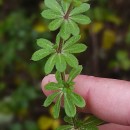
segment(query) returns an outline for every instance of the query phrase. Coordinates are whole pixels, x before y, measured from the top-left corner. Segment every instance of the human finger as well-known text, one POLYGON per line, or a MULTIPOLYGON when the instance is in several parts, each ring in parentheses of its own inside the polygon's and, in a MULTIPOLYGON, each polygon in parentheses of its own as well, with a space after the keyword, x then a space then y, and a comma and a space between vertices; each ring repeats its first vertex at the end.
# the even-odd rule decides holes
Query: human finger
POLYGON ((130 126, 125 126, 111 123, 107 124, 99 126, 99 130, 130 130, 130 126))
MULTIPOLYGON (((87 107, 90 111, 91 112, 98 117, 108 122, 110 122, 125 125, 130 125, 130 102, 129 104, 130 96, 130 82, 126 81, 111 79, 101 78, 89 76, 81 75, 80 75, 75 78, 75 92, 76 92, 82 96, 83 96, 86 101, 87 105, 87 107)), ((44 86, 49 82, 54 82, 56 81, 54 75, 50 75, 46 77, 45 77, 42 82, 42 86, 44 86)), ((44 87, 42 87, 44 93, 48 95, 50 92, 45 91, 44 87)))

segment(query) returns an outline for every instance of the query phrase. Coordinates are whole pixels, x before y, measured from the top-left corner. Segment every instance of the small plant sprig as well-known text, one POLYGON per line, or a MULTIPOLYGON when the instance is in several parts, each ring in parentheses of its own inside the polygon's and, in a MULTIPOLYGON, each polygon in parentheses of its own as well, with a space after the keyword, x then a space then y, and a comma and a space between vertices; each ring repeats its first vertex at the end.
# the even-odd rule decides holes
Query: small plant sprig
POLYGON ((37 61, 47 57, 47 60, 45 64, 44 69, 46 74, 50 74, 54 69, 55 67, 56 71, 55 76, 57 82, 52 82, 48 83, 45 87, 46 90, 52 90, 53 92, 52 94, 48 96, 44 103, 44 106, 47 107, 55 100, 54 110, 53 112, 54 118, 58 118, 59 116, 60 110, 61 100, 63 100, 63 104, 65 111, 66 115, 67 116, 63 119, 70 124, 69 125, 65 125, 58 128, 57 130, 98 130, 97 126, 101 123, 99 119, 98 119, 93 116, 88 117, 86 120, 82 121, 79 119, 77 117, 76 107, 82 108, 86 106, 85 100, 79 95, 74 92, 74 84, 75 86, 74 80, 76 76, 80 74, 82 70, 82 66, 78 64, 78 60, 74 55, 74 54, 83 52, 88 48, 85 44, 78 42, 81 38, 80 33, 80 29, 78 25, 79 24, 88 24, 91 22, 90 18, 83 14, 90 9, 90 5, 87 3, 85 3, 89 0, 45 0, 44 2, 47 9, 46 9, 41 13, 42 17, 51 21, 49 24, 49 29, 52 31, 59 30, 59 32, 56 37, 55 43, 53 43, 47 39, 41 38, 37 40, 37 45, 42 49, 40 49, 33 54, 32 59, 33 61, 37 61), (67 68, 68 65, 71 69, 70 73, 68 74, 68 78, 65 77, 65 73, 67 68))

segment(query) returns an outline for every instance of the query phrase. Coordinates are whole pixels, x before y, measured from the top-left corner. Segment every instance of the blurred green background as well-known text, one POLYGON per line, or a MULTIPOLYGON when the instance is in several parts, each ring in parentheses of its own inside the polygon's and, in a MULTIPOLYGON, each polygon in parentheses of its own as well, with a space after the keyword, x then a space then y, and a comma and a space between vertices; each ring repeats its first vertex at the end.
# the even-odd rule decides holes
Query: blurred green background
MULTIPOLYGON (((30 60, 32 53, 38 48, 36 44, 36 39, 43 37, 53 41, 55 41, 55 37, 57 32, 50 32, 47 27, 48 21, 43 19, 40 14, 44 7, 43 0, 0 0, 0 130, 53 130, 63 121, 60 119, 54 120, 52 116, 52 112, 53 104, 49 109, 42 107, 43 102, 45 98, 41 90, 40 85, 42 79, 45 75, 43 69, 44 64, 44 60, 38 62, 34 62, 30 60)), ((91 25, 81 26, 82 39, 80 40, 88 45, 88 50, 85 52, 77 56, 81 65, 82 64, 84 68, 83 74, 98 76, 103 77, 121 79, 126 80, 130 80, 130 8, 130 0, 90 0, 89 2, 91 5, 91 10, 87 13, 92 20, 91 25)))

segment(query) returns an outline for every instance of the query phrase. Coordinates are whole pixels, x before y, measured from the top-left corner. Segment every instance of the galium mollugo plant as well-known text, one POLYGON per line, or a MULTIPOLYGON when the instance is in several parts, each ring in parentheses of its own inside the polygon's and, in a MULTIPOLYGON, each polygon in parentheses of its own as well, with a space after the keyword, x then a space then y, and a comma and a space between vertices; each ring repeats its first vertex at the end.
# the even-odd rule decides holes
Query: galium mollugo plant
POLYGON ((74 54, 84 52, 87 48, 88 47, 84 44, 79 42, 80 38, 81 38, 79 25, 77 24, 89 24, 91 21, 89 17, 85 15, 85 12, 89 10, 91 6, 86 2, 89 0, 44 0, 44 1, 46 8, 41 14, 43 18, 50 20, 49 27, 50 31, 54 31, 57 30, 59 31, 56 37, 55 43, 43 38, 41 38, 37 40, 37 44, 40 48, 39 50, 35 52, 32 56, 32 60, 34 61, 38 61, 46 57, 47 57, 47 59, 44 68, 46 74, 50 74, 54 69, 55 67, 56 71, 55 76, 57 82, 52 82, 48 83, 45 87, 45 89, 49 91, 53 91, 53 93, 47 97, 44 103, 44 106, 47 107, 55 100, 55 103, 53 111, 54 118, 58 118, 60 113, 61 100, 63 100, 63 104, 66 116, 64 119, 68 124, 69 125, 63 125, 56 129, 59 130, 98 130, 97 125, 98 125, 102 122, 101 121, 93 116, 88 116, 85 120, 81 121, 76 115, 77 114, 76 109, 77 107, 82 108, 86 106, 86 104, 85 100, 81 96, 74 92, 74 87, 75 85, 74 80, 76 76, 80 74, 82 70, 82 66, 78 64, 78 59, 76 58, 74 54), (71 69, 70 73, 68 75, 66 79, 65 74, 67 67, 68 65, 71 69))

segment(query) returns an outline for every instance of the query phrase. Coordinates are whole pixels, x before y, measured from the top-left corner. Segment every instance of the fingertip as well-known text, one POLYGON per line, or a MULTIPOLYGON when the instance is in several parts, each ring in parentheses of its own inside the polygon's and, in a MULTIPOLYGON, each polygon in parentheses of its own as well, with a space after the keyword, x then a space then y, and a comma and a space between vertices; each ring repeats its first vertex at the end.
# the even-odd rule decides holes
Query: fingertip
POLYGON ((51 92, 45 90, 45 85, 49 83, 50 82, 55 82, 56 80, 55 79, 55 75, 54 74, 50 74, 50 75, 45 76, 42 81, 41 83, 41 87, 44 94, 47 95, 51 92))

